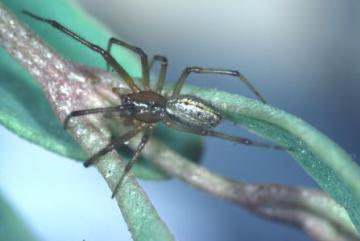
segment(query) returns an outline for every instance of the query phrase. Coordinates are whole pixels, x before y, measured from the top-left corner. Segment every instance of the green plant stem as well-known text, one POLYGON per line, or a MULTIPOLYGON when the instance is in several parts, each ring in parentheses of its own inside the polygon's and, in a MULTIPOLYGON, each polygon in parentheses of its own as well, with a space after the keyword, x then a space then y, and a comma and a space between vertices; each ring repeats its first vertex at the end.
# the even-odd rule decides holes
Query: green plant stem
MULTIPOLYGON (((144 156, 171 175, 176 176, 194 186, 214 195, 237 204, 260 216, 273 220, 293 225, 305 231, 316 240, 360 240, 345 210, 323 192, 301 188, 291 188, 279 185, 264 184, 260 185, 240 183, 220 176, 194 164, 170 150, 157 140, 152 139, 144 150, 144 156)), ((111 86, 125 87, 125 83, 106 72, 70 63, 50 49, 46 45, 18 23, 16 19, 0 5, 0 41, 3 46, 42 86, 59 119, 63 121, 65 117, 71 110, 108 105, 110 99, 114 97, 111 93, 111 86)), ((135 240, 173 240, 173 237, 159 217, 145 194, 130 174, 116 198, 126 221, 135 240)), ((99 120, 95 115, 84 118, 78 118, 71 122, 70 131, 88 154, 91 154, 106 144, 110 136, 110 132, 99 120)), ((112 189, 122 173, 123 164, 115 152, 111 152, 96 165, 112 189)), ((134 148, 137 138, 129 144, 134 148)))
MULTIPOLYGON (((107 104, 96 93, 92 92, 93 89, 88 81, 89 76, 85 73, 81 73, 73 64, 67 62, 26 29, 0 4, 0 42, 7 52, 15 58, 23 67, 27 69, 34 79, 38 81, 44 90, 54 110, 62 122, 70 110, 84 108, 84 106, 99 106, 107 104)), ((116 197, 116 200, 120 208, 134 240, 142 241, 157 240, 170 241, 174 240, 173 236, 166 225, 161 219, 145 193, 134 178, 131 176, 126 179, 126 183, 116 197)), ((109 131, 99 122, 96 129, 90 121, 84 119, 72 124, 69 130, 85 151, 90 155, 106 144, 109 139, 110 135, 109 131)), ((121 171, 124 167, 123 163, 117 154, 112 152, 97 164, 97 168, 107 182, 112 190, 120 177, 121 171)))
POLYGON ((203 167, 193 164, 180 156, 176 156, 163 145, 154 141, 146 147, 144 151, 145 156, 167 173, 177 177, 195 187, 231 202, 239 205, 261 216, 274 220, 290 224, 302 229, 316 240, 360 240, 356 230, 353 226, 345 210, 326 194, 322 192, 315 190, 303 188, 293 188, 275 184, 248 184, 228 179, 212 172, 203 167), (333 238, 329 239, 334 234, 333 238))

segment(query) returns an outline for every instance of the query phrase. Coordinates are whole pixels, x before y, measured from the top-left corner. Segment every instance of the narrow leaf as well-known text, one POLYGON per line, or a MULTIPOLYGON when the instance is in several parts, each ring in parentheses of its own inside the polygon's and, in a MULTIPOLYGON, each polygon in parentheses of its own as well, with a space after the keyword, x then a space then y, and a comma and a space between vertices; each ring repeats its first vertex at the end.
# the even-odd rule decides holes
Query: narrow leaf
MULTIPOLYGON (((290 153, 299 163, 319 184, 324 190, 331 194, 334 199, 346 209, 350 217, 358 230, 360 230, 360 186, 357 184, 360 177, 360 171, 358 166, 345 151, 327 137, 300 119, 294 116, 270 106, 244 97, 223 92, 216 90, 205 90, 192 87, 187 87, 185 93, 192 94, 208 100, 223 112, 227 119, 236 123, 250 130, 259 135, 291 149, 290 153)), ((167 158, 174 158, 170 151, 167 158)))
POLYGON ((3 197, 2 193, 0 195, 0 240, 13 241, 34 241, 38 240, 19 216, 3 197))
MULTIPOLYGON (((0 54, 0 106, 0 123, 20 136, 47 149, 68 157, 78 160, 84 160, 87 156, 73 139, 63 128, 61 124, 54 114, 39 84, 32 80, 31 76, 6 53, 1 49, 0 54)), ((110 32, 89 17, 72 1, 61 0, 57 2, 36 0, 29 1, 11 0, 4 0, 4 4, 8 7, 34 31, 66 58, 79 63, 101 68, 105 68, 105 61, 97 54, 61 33, 45 25, 33 20, 20 12, 25 9, 31 11, 39 15, 55 19, 93 42, 102 46, 106 46, 108 38, 112 36, 110 32)), ((169 146, 183 155, 193 160, 199 160, 202 149, 200 138, 196 138, 183 134, 175 135, 166 130, 161 130, 157 134, 165 143, 169 143, 169 146), (176 138, 176 143, 168 140, 176 138)), ((133 168, 139 178, 149 179, 162 179, 168 177, 147 161, 143 160, 133 168)), ((140 76, 139 62, 136 57, 123 49, 119 48, 117 52, 118 60, 132 76, 140 76)), ((128 157, 132 153, 123 154, 128 157)))
MULTIPOLYGON (((86 68, 69 62, 65 60, 20 24, 16 18, 0 3, 0 42, 8 53, 22 65, 41 86, 58 118, 62 121, 64 121, 65 116, 69 114, 73 108, 83 108, 87 105, 94 106, 98 105, 102 106, 106 104, 106 100, 97 94, 93 84, 96 79, 92 79, 91 70, 86 68)), ((139 241, 147 241, 151 240, 164 241, 174 241, 173 236, 167 226, 161 219, 145 193, 130 173, 125 179, 115 198, 120 208, 134 240, 139 241)), ((69 130, 88 155, 93 153, 101 147, 107 144, 111 135, 110 131, 105 124, 99 122, 95 125, 91 118, 78 118, 72 125, 69 130)), ((124 164, 116 153, 112 152, 103 157, 96 165, 96 166, 108 184, 111 190, 113 190, 124 170, 124 164)))
POLYGON ((210 101, 223 112, 227 119, 242 126, 258 135, 291 149, 290 154, 318 184, 336 200, 341 205, 345 208, 358 231, 360 231, 360 168, 343 149, 323 134, 299 118, 269 105, 265 105, 258 101, 216 90, 206 90, 193 87, 186 87, 186 93, 196 95, 210 101))

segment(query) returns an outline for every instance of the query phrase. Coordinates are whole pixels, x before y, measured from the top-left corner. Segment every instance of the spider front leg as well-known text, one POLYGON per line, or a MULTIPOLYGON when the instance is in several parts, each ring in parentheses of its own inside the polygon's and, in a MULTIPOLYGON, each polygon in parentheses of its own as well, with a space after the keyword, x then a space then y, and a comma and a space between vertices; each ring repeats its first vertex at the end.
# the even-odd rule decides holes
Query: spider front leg
POLYGON ((181 125, 175 124, 170 121, 166 123, 168 126, 183 132, 186 132, 195 134, 203 136, 210 136, 222 139, 241 144, 254 146, 273 149, 280 150, 291 150, 287 148, 277 145, 254 141, 250 139, 237 136, 234 136, 230 135, 220 132, 212 130, 206 129, 201 129, 193 128, 181 125))
POLYGON ((114 198, 125 177, 139 158, 141 152, 148 141, 152 135, 152 127, 145 129, 145 133, 142 138, 132 158, 126 165, 124 169, 124 171, 114 189, 113 188, 112 196, 110 197, 114 198))
POLYGON ((160 70, 159 77, 157 83, 155 92, 156 91, 157 93, 161 93, 162 90, 164 85, 166 74, 168 63, 167 58, 163 56, 159 55, 154 55, 150 63, 150 69, 152 68, 155 61, 159 61, 161 65, 160 66, 160 70))
POLYGON ((58 22, 54 20, 41 17, 27 11, 22 11, 22 13, 31 17, 34 19, 50 25, 77 41, 84 45, 90 49, 100 54, 109 65, 125 80, 130 88, 135 92, 136 92, 140 91, 139 87, 135 84, 132 78, 120 64, 112 57, 110 53, 99 46, 88 41, 59 23, 58 22))
POLYGON ((71 118, 86 115, 100 113, 122 112, 123 112, 128 110, 127 106, 123 105, 117 105, 119 106, 109 107, 95 108, 72 111, 69 115, 68 114, 64 120, 63 125, 64 129, 67 129, 68 125, 69 122, 71 118))
MULTIPOLYGON (((149 84, 149 67, 148 58, 145 52, 140 48, 129 44, 124 41, 123 41, 113 37, 109 39, 108 44, 107 51, 110 52, 113 44, 115 44, 121 46, 130 50, 134 52, 140 56, 142 69, 143 85, 144 83, 144 90, 148 90, 150 89, 149 84)), ((109 70, 109 63, 107 63, 106 66, 107 70, 109 70)))
POLYGON ((208 74, 214 74, 225 75, 234 76, 240 79, 263 103, 267 103, 266 102, 265 100, 257 90, 246 77, 242 75, 239 71, 235 70, 215 69, 211 68, 193 67, 188 67, 186 68, 185 68, 180 77, 177 81, 174 88, 173 92, 173 96, 179 95, 185 81, 191 73, 208 74))

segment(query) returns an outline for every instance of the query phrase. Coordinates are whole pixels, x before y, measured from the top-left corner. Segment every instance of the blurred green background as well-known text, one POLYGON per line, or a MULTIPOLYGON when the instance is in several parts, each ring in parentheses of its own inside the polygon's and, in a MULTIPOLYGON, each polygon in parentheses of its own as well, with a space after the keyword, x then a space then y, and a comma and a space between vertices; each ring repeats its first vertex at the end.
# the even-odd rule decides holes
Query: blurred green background
MULTIPOLYGON (((356 128, 360 122, 359 106, 360 98, 359 64, 360 48, 360 2, 355 0, 286 1, 282 0, 254 1, 233 1, 229 0, 208 2, 204 0, 190 1, 130 1, 115 0, 104 3, 94 0, 80 0, 81 4, 94 16, 114 30, 115 35, 143 48, 150 55, 157 53, 166 55, 170 62, 168 77, 169 82, 176 79, 184 67, 195 65, 199 66, 238 69, 254 83, 271 104, 300 117, 326 134, 351 154, 354 160, 359 161, 359 132, 356 128)), ((0 179, 3 194, 41 240, 130 240, 130 236, 115 203, 109 198, 110 192, 102 179, 94 169, 84 169, 80 164, 63 158, 23 141, 0 126, 0 148, 1 152, 0 179)), ((311 240, 307 236, 297 230, 260 219, 235 206, 193 189, 177 180, 161 182, 141 182, 161 215, 179 240, 311 240)), ((295 162, 285 153, 240 146, 206 137, 203 165, 217 172, 233 178, 250 182, 273 182, 291 185, 316 186, 313 182, 295 162)), ((196 85, 217 88, 252 96, 236 79, 210 76, 193 76, 189 82, 196 85)), ((249 137, 256 138, 226 122, 220 129, 229 132, 237 132, 249 137)))

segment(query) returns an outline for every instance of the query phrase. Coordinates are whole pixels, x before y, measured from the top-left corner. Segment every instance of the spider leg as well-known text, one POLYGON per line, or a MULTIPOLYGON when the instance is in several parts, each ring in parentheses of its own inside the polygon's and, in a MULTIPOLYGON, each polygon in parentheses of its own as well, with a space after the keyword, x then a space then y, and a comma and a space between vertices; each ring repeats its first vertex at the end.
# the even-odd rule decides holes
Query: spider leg
POLYGON ((113 190, 111 198, 114 198, 118 191, 125 177, 139 158, 140 154, 147 142, 150 138, 152 135, 152 130, 151 128, 147 128, 146 130, 145 128, 145 134, 143 135, 141 140, 132 158, 126 165, 124 169, 124 171, 116 185, 114 189, 113 190))
POLYGON ((102 56, 107 63, 125 80, 131 89, 135 92, 136 92, 140 91, 139 87, 136 85, 131 77, 121 65, 113 58, 109 52, 99 46, 92 43, 83 38, 78 35, 54 20, 43 18, 36 15, 27 11, 22 11, 24 14, 29 16, 36 20, 43 22, 48 24, 69 36, 94 51, 102 55, 102 56))
POLYGON ((258 97, 258 99, 264 103, 266 103, 265 99, 264 99, 251 82, 237 70, 215 69, 211 68, 193 67, 188 67, 183 70, 183 71, 176 83, 173 92, 173 96, 179 95, 185 81, 190 74, 190 73, 209 74, 214 74, 225 75, 234 76, 238 78, 258 97))
POLYGON ((98 158, 106 154, 116 148, 122 145, 127 141, 134 137, 135 136, 144 129, 143 128, 142 126, 138 126, 133 129, 127 132, 121 136, 117 139, 113 141, 112 141, 106 146, 92 156, 83 163, 84 167, 88 167, 94 163, 98 158))
POLYGON ((235 136, 212 130, 205 129, 201 129, 193 128, 181 125, 171 123, 168 122, 165 124, 172 128, 179 130, 179 131, 191 133, 203 136, 210 136, 222 139, 241 144, 254 146, 258 147, 274 149, 279 150, 289 150, 291 149, 282 146, 265 143, 251 140, 251 139, 235 136))
POLYGON ((92 114, 101 113, 120 112, 126 111, 130 109, 125 106, 126 105, 117 105, 119 106, 109 107, 95 108, 73 111, 68 115, 66 117, 63 123, 63 126, 66 130, 70 119, 74 117, 92 114))
POLYGON ((154 55, 151 61, 150 62, 150 69, 152 68, 155 61, 159 61, 161 63, 160 67, 160 71, 159 76, 156 87, 156 90, 154 90, 158 93, 160 93, 163 88, 165 80, 168 63, 167 58, 163 56, 159 55, 154 55))
MULTIPOLYGON (((113 37, 109 39, 108 44, 107 51, 110 53, 112 45, 115 44, 121 46, 130 50, 134 52, 140 56, 142 68, 142 73, 144 88, 145 90, 149 90, 150 89, 149 84, 149 67, 148 58, 145 52, 140 48, 129 44, 124 41, 120 40, 116 38, 113 37)), ((109 63, 107 61, 106 67, 108 71, 109 69, 109 63)))

